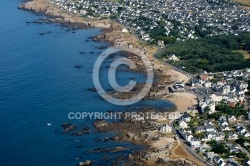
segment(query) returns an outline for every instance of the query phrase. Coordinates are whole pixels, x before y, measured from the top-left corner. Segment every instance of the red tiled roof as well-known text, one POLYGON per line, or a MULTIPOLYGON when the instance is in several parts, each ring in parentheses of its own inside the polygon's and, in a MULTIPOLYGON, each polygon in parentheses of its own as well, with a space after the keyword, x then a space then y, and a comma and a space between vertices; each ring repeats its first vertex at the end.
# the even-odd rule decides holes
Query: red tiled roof
POLYGON ((228 105, 230 107, 235 107, 235 103, 233 102, 229 102, 228 105))
POLYGON ((208 78, 208 75, 206 74, 201 74, 200 77, 200 79, 205 80, 209 79, 208 78))

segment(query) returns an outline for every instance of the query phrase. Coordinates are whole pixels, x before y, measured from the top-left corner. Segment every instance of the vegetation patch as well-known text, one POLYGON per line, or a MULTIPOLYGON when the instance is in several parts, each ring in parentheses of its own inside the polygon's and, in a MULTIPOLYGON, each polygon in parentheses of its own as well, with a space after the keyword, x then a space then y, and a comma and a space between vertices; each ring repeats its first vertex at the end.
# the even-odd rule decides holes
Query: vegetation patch
POLYGON ((250 4, 250 0, 233 0, 236 2, 243 4, 250 4))
POLYGON ((240 52, 244 57, 244 59, 250 59, 250 51, 242 50, 237 50, 237 52, 240 52))
POLYGON ((177 42, 169 46, 158 55, 162 58, 165 58, 174 53, 181 61, 170 61, 168 62, 178 67, 185 67, 184 69, 189 72, 193 73, 197 73, 206 70, 210 72, 227 71, 241 69, 248 67, 250 67, 250 59, 245 59, 243 53, 250 52, 250 33, 245 33, 238 35, 227 35, 211 36, 198 39, 190 39, 183 42, 177 42), (236 50, 243 50, 241 51, 234 51, 236 50))

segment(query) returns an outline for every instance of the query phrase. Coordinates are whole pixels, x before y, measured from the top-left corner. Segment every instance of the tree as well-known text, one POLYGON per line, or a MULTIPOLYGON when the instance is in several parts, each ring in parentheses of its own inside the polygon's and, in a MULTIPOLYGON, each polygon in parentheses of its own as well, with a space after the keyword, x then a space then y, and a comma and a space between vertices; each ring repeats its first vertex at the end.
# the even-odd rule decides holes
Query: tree
POLYGON ((204 111, 207 115, 210 111, 212 109, 208 106, 207 105, 204 109, 204 111))
MULTIPOLYGON (((205 36, 207 37, 196 39, 189 39, 185 41, 181 42, 176 42, 168 46, 169 47, 162 52, 162 57, 166 57, 169 53, 173 53, 179 57, 180 57, 181 61, 175 62, 169 62, 178 66, 186 66, 185 71, 186 70, 192 73, 196 73, 200 70, 206 70, 209 72, 213 72, 229 70, 235 70, 250 67, 250 59, 244 59, 244 56, 240 52, 234 51, 240 49, 250 50, 250 32, 247 33, 243 33, 237 36, 233 35, 205 36)), ((166 29, 160 24, 150 34, 153 39, 164 40, 164 42, 169 44, 174 42, 168 40, 164 30, 166 29)), ((168 35, 178 37, 178 33, 179 22, 174 22, 175 29, 174 27, 168 35)), ((202 25, 197 25, 198 30, 202 29, 202 25)))
POLYGON ((217 144, 217 145, 212 147, 212 150, 216 153, 222 154, 226 154, 230 153, 229 149, 224 147, 226 146, 223 144, 217 144))
POLYGON ((235 141, 237 144, 244 145, 245 141, 246 141, 244 137, 241 137, 235 141))
POLYGON ((235 155, 239 158, 247 159, 245 158, 247 158, 247 154, 242 152, 240 152, 235 155))
POLYGON ((224 138, 226 138, 224 139, 228 141, 229 135, 227 133, 224 138))
POLYGON ((210 140, 212 141, 209 141, 206 143, 212 146, 216 146, 217 144, 218 143, 214 140, 210 140))
POLYGON ((203 68, 207 67, 209 63, 208 60, 204 59, 205 60, 199 60, 198 62, 198 66, 199 68, 203 68))

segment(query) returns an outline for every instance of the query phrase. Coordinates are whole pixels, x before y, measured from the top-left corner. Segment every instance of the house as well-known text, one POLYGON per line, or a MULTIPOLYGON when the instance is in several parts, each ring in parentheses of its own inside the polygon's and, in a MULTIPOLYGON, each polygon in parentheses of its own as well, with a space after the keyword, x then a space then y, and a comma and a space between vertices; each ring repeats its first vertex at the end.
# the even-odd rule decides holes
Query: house
POLYGON ((236 124, 236 128, 237 130, 242 127, 246 127, 242 124, 236 124))
POLYGON ((189 142, 192 140, 193 136, 193 135, 189 133, 187 134, 186 135, 185 140, 189 142))
POLYGON ((208 74, 203 73, 205 74, 200 74, 199 77, 199 82, 202 86, 207 80, 208 82, 208 74))
POLYGON ((205 126, 206 133, 207 132, 215 132, 216 130, 214 125, 209 125, 205 126))
POLYGON ((169 60, 175 61, 179 61, 179 58, 174 54, 170 54, 168 57, 169 60))
POLYGON ((134 45, 130 44, 128 44, 128 48, 134 48, 134 45))
POLYGON ((209 139, 215 139, 217 135, 217 133, 213 132, 207 132, 206 136, 207 134, 207 139, 211 140, 209 139))
POLYGON ((216 112, 215 111, 215 103, 213 99, 211 98, 205 98, 199 101, 199 106, 201 109, 201 111, 203 114, 206 113, 207 109, 209 114, 216 112))
POLYGON ((213 125, 214 125, 212 121, 206 120, 204 122, 204 126, 213 125))
POLYGON ((230 151, 230 153, 236 152, 235 153, 241 152, 240 151, 239 147, 235 144, 234 144, 229 147, 230 151))
POLYGON ((226 142, 225 145, 228 147, 230 147, 234 144, 230 142, 226 142))
POLYGON ((228 102, 227 105, 232 108, 234 108, 236 104, 236 102, 228 102))
POLYGON ((234 82, 236 83, 235 87, 240 90, 243 90, 248 88, 248 83, 246 82, 234 82))
POLYGON ((180 91, 185 91, 184 85, 181 83, 182 84, 176 83, 172 86, 173 91, 177 91, 182 92, 180 91))
POLYGON ((228 115, 227 117, 229 122, 233 122, 237 121, 237 118, 233 115, 228 115))
POLYGON ((226 116, 220 116, 218 120, 219 122, 223 122, 228 120, 227 119, 226 116))
POLYGON ((163 124, 161 125, 159 130, 162 132, 172 132, 172 127, 167 124, 163 124))
POLYGON ((243 166, 250 166, 250 160, 249 159, 245 159, 243 162, 243 166))
POLYGON ((186 113, 184 113, 184 115, 180 118, 186 122, 190 122, 191 121, 191 117, 186 113))
POLYGON ((175 82, 174 85, 176 85, 184 87, 184 84, 181 82, 175 82))
POLYGON ((225 134, 224 132, 220 132, 216 135, 215 139, 218 140, 224 140, 225 134))
POLYGON ((87 14, 87 11, 85 10, 80 10, 80 14, 83 16, 87 14))
POLYGON ((185 132, 187 133, 192 134, 192 130, 190 129, 186 129, 185 132))
POLYGON ((207 159, 210 159, 208 160, 213 161, 214 157, 215 157, 215 153, 213 152, 207 152, 206 155, 207 159))
POLYGON ((128 33, 130 31, 128 29, 124 28, 122 30, 123 33, 128 33))
POLYGON ((178 125, 182 128, 188 128, 188 124, 183 120, 179 120, 178 123, 178 125))
POLYGON ((158 40, 158 42, 157 42, 159 47, 163 47, 164 45, 164 41, 162 40, 158 40))
POLYGON ((222 94, 225 95, 227 95, 230 91, 231 93, 231 88, 230 84, 225 84, 222 88, 222 94))
POLYGON ((200 133, 205 131, 205 130, 203 126, 197 126, 196 128, 195 126, 194 132, 196 133, 200 133))
POLYGON ((182 129, 181 127, 178 131, 179 133, 183 138, 184 140, 186 132, 183 128, 182 129))
POLYGON ((228 122, 226 121, 220 121, 219 124, 221 126, 228 126, 228 122))
POLYGON ((191 138, 190 143, 192 148, 195 148, 200 147, 201 143, 201 141, 196 138, 191 138))
POLYGON ((192 134, 185 132, 179 131, 183 138, 185 140, 189 142, 190 142, 193 137, 192 134))
POLYGON ((242 135, 245 137, 250 137, 250 133, 248 132, 246 132, 242 135))
POLYGON ((220 166, 224 166, 225 165, 224 161, 221 157, 216 155, 213 159, 213 161, 216 165, 220 166))
POLYGON ((204 85, 203 83, 204 87, 210 88, 208 87, 211 87, 212 85, 213 84, 209 81, 205 81, 204 85))
POLYGON ((248 120, 250 120, 250 110, 248 113, 248 120))
POLYGON ((245 141, 244 146, 249 146, 250 144, 250 143, 246 142, 245 141))
POLYGON ((223 131, 229 131, 232 130, 228 127, 230 126, 224 125, 220 125, 220 129, 223 131))
POLYGON ((198 114, 198 110, 193 107, 188 107, 187 112, 186 110, 187 114, 188 114, 192 116, 196 116, 194 115, 198 114))
POLYGON ((200 82, 199 82, 198 78, 194 77, 192 77, 192 81, 191 81, 192 83, 192 87, 197 87, 201 86, 200 82))
POLYGON ((186 129, 181 128, 178 130, 180 134, 187 132, 184 130, 186 129))
POLYGON ((204 143, 200 146, 200 151, 205 152, 205 151, 209 151, 211 148, 208 144, 204 143))
POLYGON ((222 101, 223 99, 223 97, 221 93, 217 93, 215 94, 216 93, 213 94, 209 97, 213 99, 211 100, 214 100, 216 103, 222 101))
POLYGON ((229 93, 223 96, 223 100, 224 98, 226 102, 227 101, 229 103, 236 103, 240 101, 238 97, 237 96, 236 92, 229 92, 229 93))
POLYGON ((247 131, 245 127, 245 126, 239 124, 239 125, 236 126, 237 131, 242 135, 244 135, 247 131))
POLYGON ((226 166, 240 166, 236 163, 238 162, 232 161, 227 161, 226 166))
POLYGON ((238 136, 239 134, 235 132, 231 132, 228 134, 229 138, 227 139, 232 140, 238 139, 238 136))

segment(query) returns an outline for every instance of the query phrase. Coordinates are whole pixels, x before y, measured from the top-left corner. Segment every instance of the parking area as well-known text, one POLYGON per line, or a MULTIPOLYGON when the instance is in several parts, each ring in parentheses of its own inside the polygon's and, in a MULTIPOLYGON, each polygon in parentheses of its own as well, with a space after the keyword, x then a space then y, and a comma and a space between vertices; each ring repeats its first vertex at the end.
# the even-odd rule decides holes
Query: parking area
POLYGON ((193 93, 198 97, 200 98, 204 97, 209 96, 212 94, 212 90, 209 88, 201 87, 197 87, 195 88, 191 88, 189 91, 193 93))

